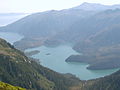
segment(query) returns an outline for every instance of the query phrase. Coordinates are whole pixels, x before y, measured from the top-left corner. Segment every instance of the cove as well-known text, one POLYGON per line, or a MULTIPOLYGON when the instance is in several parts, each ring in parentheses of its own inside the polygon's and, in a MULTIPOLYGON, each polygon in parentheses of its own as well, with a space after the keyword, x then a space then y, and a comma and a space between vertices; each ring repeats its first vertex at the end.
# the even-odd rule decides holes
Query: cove
POLYGON ((73 62, 75 63, 72 63, 68 62, 70 63, 65 62, 65 59, 71 55, 73 55, 80 54, 78 53, 72 49, 73 48, 69 45, 60 45, 62 46, 54 47, 54 48, 42 46, 37 48, 27 49, 26 52, 37 50, 41 51, 39 52, 41 53, 32 56, 32 57, 40 60, 41 65, 42 65, 51 69, 57 72, 64 73, 70 73, 76 76, 82 80, 86 80, 93 79, 105 76, 113 73, 117 71, 118 70, 120 69, 116 69, 102 70, 89 70, 85 68, 89 65, 88 64, 82 63, 80 63, 76 62, 78 63, 73 62))

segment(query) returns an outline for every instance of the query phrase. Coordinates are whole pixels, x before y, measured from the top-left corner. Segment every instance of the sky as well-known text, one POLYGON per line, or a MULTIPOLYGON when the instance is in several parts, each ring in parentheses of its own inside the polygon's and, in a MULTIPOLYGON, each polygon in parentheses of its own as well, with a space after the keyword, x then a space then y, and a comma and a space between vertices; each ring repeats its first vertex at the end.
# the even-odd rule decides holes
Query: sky
POLYGON ((27 13, 40 12, 50 10, 58 10, 65 9, 77 6, 83 3, 83 2, 96 3, 100 3, 106 5, 120 4, 120 0, 0 0, 0 13, 14 13, 18 12, 27 13))

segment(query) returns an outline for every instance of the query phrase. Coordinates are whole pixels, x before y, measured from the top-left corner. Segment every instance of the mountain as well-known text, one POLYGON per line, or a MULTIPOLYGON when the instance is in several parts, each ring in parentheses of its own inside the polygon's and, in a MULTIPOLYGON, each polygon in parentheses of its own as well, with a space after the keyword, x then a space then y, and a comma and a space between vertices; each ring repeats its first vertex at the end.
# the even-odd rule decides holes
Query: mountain
POLYGON ((109 9, 118 9, 116 8, 120 9, 120 4, 112 5, 104 5, 97 3, 89 3, 85 2, 80 5, 72 8, 75 9, 79 9, 89 11, 103 11, 109 9))
POLYGON ((85 48, 87 51, 88 47, 90 49, 88 46, 92 47, 90 48, 94 47, 93 51, 99 47, 110 46, 114 45, 118 45, 120 41, 119 41, 118 37, 119 39, 119 32, 120 34, 119 30, 120 20, 119 14, 120 16, 120 10, 118 9, 114 10, 108 10, 95 15, 94 16, 89 18, 90 19, 85 20, 85 22, 77 22, 77 24, 73 25, 71 32, 73 29, 78 33, 79 33, 80 36, 77 37, 80 37, 78 44, 75 45, 74 49, 75 49, 79 52, 85 51, 85 48), (84 25, 80 23, 86 23, 87 25, 87 27, 84 25), (81 47, 82 48, 77 48, 77 47, 81 47), (82 36, 80 35, 81 33, 82 35, 82 36))
POLYGON ((25 35, 23 36, 34 37, 39 37, 37 36, 43 37, 47 37, 55 35, 60 32, 67 29, 69 26, 79 18, 82 18, 86 16, 88 16, 91 14, 86 15, 87 11, 79 10, 65 10, 59 11, 51 10, 53 11, 49 11, 38 13, 33 14, 26 17, 11 24, 7 25, 8 26, 1 28, 4 29, 6 31, 12 32, 16 32, 25 35))
POLYGON ((120 47, 120 39, 119 41, 120 35, 119 37, 120 31, 119 32, 120 26, 120 19, 119 14, 120 16, 120 10, 118 9, 114 10, 108 10, 95 15, 92 17, 88 19, 88 21, 83 22, 86 23, 87 27, 79 22, 79 24, 74 26, 72 30, 76 30, 78 35, 81 35, 74 38, 76 38, 78 42, 78 43, 74 45, 73 49, 74 49, 79 52, 84 54, 82 56, 74 55, 70 56, 66 61, 70 61, 83 62, 89 63, 91 65, 87 68, 90 69, 104 69, 119 68, 120 66, 120 56, 119 58, 120 51, 119 53, 120 47), (80 40, 79 38, 80 36, 80 40))
MULTIPOLYGON (((23 42, 28 40, 29 43, 35 43, 33 42, 37 43, 36 46, 41 45, 41 42, 43 45, 45 40, 46 41, 48 39, 53 37, 59 33, 61 33, 67 30, 68 30, 69 27, 75 22, 79 19, 91 16, 92 15, 97 12, 80 10, 66 9, 64 10, 62 10, 58 11, 54 10, 38 13, 34 13, 36 14, 29 15, 19 20, 4 27, 1 27, 0 30, 1 31, 13 32, 18 33, 24 35, 24 39, 17 43, 15 43, 15 45, 18 49, 19 47, 23 49, 25 48, 20 46, 22 46, 33 47, 31 44, 23 44, 25 43, 23 42)), ((60 43, 62 42, 61 40, 60 43)))
POLYGON ((58 41, 63 41, 71 43, 75 43, 76 45, 76 42, 83 41, 86 39, 86 41, 89 41, 87 40, 90 36, 91 37, 97 33, 101 32, 105 29, 108 28, 108 29, 114 25, 119 24, 120 22, 119 23, 120 16, 119 18, 120 12, 120 10, 118 9, 114 9, 116 10, 108 10, 100 12, 87 18, 79 19, 70 26, 66 31, 59 33, 53 37, 51 38, 51 42, 52 40, 56 41, 53 39, 58 39, 58 41))
POLYGON ((18 86, 32 90, 69 90, 69 88, 75 85, 79 84, 80 80, 74 77, 73 75, 67 74, 66 75, 55 72, 49 69, 42 66, 33 59, 27 57, 20 51, 14 48, 15 47, 11 45, 2 39, 0 39, 0 80, 6 83, 8 83, 12 85, 18 86))
POLYGON ((26 90, 26 89, 14 86, 11 85, 6 83, 0 82, 0 90, 26 90))
MULTIPOLYGON (((72 43, 73 45, 73 49, 80 53, 83 53, 83 57, 87 57, 91 59, 88 60, 84 60, 88 62, 86 63, 92 64, 87 68, 90 69, 107 69, 116 68, 120 67, 120 63, 119 50, 119 45, 120 41, 119 39, 120 13, 120 9, 111 10, 111 9, 103 11, 95 12, 88 11, 75 9, 66 9, 68 10, 54 11, 55 10, 43 12, 30 15, 20 20, 5 27, 1 27, 0 29, 3 31, 7 31, 14 32, 21 34, 25 36, 25 38, 18 42, 14 43, 15 47, 25 50, 25 49, 42 45, 51 46, 56 46, 61 44, 72 43), (113 61, 116 60, 116 62, 113 61)), ((66 61, 72 61, 70 60, 72 59, 68 60, 66 61)), ((76 61, 75 58, 74 61, 76 61)), ((78 60, 81 61, 81 59, 78 60)))
MULTIPOLYGON (((15 22, 4 27, 1 27, 0 30, 3 31, 15 32, 21 34, 25 36, 25 38, 19 42, 14 44, 16 47, 24 49, 25 48, 20 46, 24 46, 24 42, 28 40, 32 42, 29 43, 33 43, 33 41, 36 41, 36 46, 38 46, 45 43, 45 45, 50 45, 51 43, 52 42, 56 44, 56 45, 59 43, 66 43, 64 42, 69 41, 72 39, 76 42, 79 40, 77 39, 85 38, 88 33, 85 36, 84 32, 88 32, 84 30, 84 31, 77 33, 78 28, 83 29, 91 28, 93 25, 91 24, 95 24, 96 26, 96 22, 98 23, 97 21, 93 23, 91 22, 96 19, 91 20, 95 17, 97 18, 98 17, 92 15, 95 15, 97 13, 101 15, 102 17, 102 13, 99 13, 104 11, 104 10, 110 11, 112 10, 107 10, 108 9, 115 9, 118 7, 119 9, 119 5, 115 5, 111 6, 104 5, 92 3, 83 3, 83 4, 77 7, 75 7, 68 9, 58 11, 54 10, 38 13, 33 14, 19 20, 15 22), (97 10, 95 10, 84 10, 88 8, 87 7, 90 9, 90 7, 97 10), (106 7, 112 7, 110 8, 105 8, 106 7), (90 16, 91 18, 90 20, 89 18, 90 16), (102 10, 99 10, 97 9, 101 9, 102 10), (87 27, 84 26, 87 25, 87 27), (55 39, 57 38, 58 40, 55 39), (102 9, 103 7, 104 9, 102 9), (87 22, 88 21, 90 22, 87 22), (76 38, 77 37, 79 38, 76 38)), ((25 44, 25 45, 29 47, 34 47, 30 45, 32 44, 25 44)), ((105 16, 104 14, 103 16, 105 16)), ((102 23, 102 21, 100 22, 102 23)), ((102 25, 104 24, 100 24, 102 25)))
MULTIPOLYGON (((94 48, 98 46, 103 46, 110 45, 108 46, 115 44, 119 44, 119 39, 118 41, 119 36, 118 34, 120 33, 119 31, 120 19, 119 14, 120 16, 120 9, 115 9, 117 10, 108 10, 97 14, 93 16, 88 19, 85 20, 81 22, 82 21, 77 22, 77 24, 76 24, 71 27, 72 29, 69 31, 67 32, 73 31, 71 30, 75 30, 75 33, 76 31, 78 35, 78 32, 80 36, 77 37, 80 37, 81 40, 78 40, 81 42, 76 45, 80 46, 81 44, 85 44, 86 42, 86 46, 89 42, 89 47, 91 44, 91 46, 96 43, 96 45, 94 45, 94 48)), ((81 51, 83 50, 79 50, 77 51, 81 51)), ((84 49, 83 47, 82 49, 84 49)), ((84 46, 85 48, 85 45, 84 46)))

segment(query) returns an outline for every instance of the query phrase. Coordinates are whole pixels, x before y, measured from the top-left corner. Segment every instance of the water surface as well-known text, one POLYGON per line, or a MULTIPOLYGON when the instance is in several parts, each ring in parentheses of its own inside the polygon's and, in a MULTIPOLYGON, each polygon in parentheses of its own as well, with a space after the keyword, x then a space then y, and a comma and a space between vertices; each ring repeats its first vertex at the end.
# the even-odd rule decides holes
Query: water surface
POLYGON ((75 75, 81 79, 81 80, 85 80, 97 78, 105 76, 110 74, 118 70, 118 69, 102 70, 89 70, 85 68, 89 65, 88 64, 82 63, 72 63, 68 62, 70 63, 65 62, 65 59, 71 55, 76 54, 74 55, 78 54, 80 54, 75 51, 74 51, 70 45, 63 45, 53 48, 43 46, 36 48, 25 50, 28 51, 39 50, 40 52, 41 53, 31 56, 38 59, 40 59, 40 63, 44 66, 49 68, 55 71, 62 73, 71 73, 75 75))
MULTIPOLYGON (((43 46, 36 48, 25 50, 28 51, 39 50, 40 52, 41 53, 31 56, 38 59, 40 59, 40 61, 42 65, 51 69, 58 72, 63 73, 71 73, 75 75, 81 79, 81 80, 85 80, 97 78, 102 77, 106 75, 108 75, 118 70, 118 69, 102 70, 89 70, 85 68, 89 65, 88 64, 82 63, 69 63, 65 62, 65 59, 71 55, 76 54, 74 55, 78 54, 80 54, 75 51, 74 51, 70 45, 63 45, 56 47, 52 48, 43 46)), ((6 40, 12 44, 17 41, 18 41, 24 37, 20 35, 15 33, 4 32, 0 32, 0 38, 2 38, 6 40)))
MULTIPOLYGON (((28 51, 39 50, 40 52, 41 53, 31 56, 38 59, 40 59, 40 61, 42 65, 51 69, 58 72, 63 73, 71 73, 75 75, 81 79, 81 80, 85 80, 92 79, 105 76, 106 75, 108 75, 118 70, 118 69, 102 70, 89 70, 85 68, 89 65, 88 64, 82 63, 69 63, 65 62, 65 59, 71 55, 76 54, 74 55, 78 54, 80 53, 78 53, 72 49, 70 45, 63 45, 56 47, 52 48, 43 46, 36 48, 25 50, 28 51)), ((0 38, 2 38, 6 40, 12 44, 17 41, 18 41, 24 37, 20 35, 15 33, 4 32, 0 32, 0 38)))

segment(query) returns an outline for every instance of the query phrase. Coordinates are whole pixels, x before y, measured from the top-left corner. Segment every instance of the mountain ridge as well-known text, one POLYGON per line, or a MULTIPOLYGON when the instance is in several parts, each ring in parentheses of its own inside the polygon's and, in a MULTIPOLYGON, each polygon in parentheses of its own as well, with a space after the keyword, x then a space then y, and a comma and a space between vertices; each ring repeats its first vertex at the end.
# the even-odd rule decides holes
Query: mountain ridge
POLYGON ((63 74, 58 73, 51 70, 42 66, 37 62, 34 59, 26 57, 24 53, 14 48, 15 47, 9 44, 9 43, 2 39, 0 39, 0 71, 0 80, 6 83, 8 83, 16 86, 20 86, 27 89, 34 90, 65 90, 69 90, 70 87, 72 87, 72 85, 77 85, 77 82, 78 84, 80 80, 75 77, 74 76, 69 74, 70 76, 70 78, 63 74))
POLYGON ((91 3, 85 2, 80 5, 72 8, 75 9, 79 9, 89 11, 100 11, 110 9, 115 9, 119 8, 120 10, 120 4, 106 5, 101 4, 97 3, 91 3))

